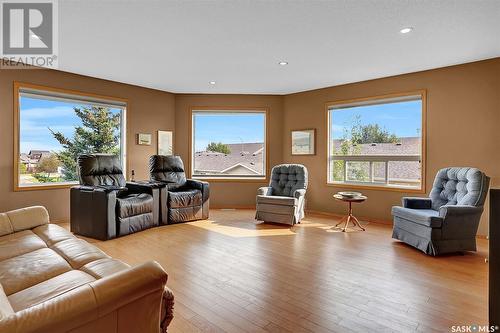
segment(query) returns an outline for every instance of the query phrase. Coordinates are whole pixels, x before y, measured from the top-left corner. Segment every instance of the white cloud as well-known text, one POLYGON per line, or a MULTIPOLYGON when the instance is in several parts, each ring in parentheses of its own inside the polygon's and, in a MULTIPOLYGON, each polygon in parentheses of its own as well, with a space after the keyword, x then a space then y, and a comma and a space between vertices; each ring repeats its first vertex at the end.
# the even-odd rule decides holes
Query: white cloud
POLYGON ((53 118, 63 118, 61 117, 71 118, 75 116, 73 108, 64 106, 58 106, 60 107, 41 108, 37 108, 23 109, 21 112, 21 119, 25 121, 31 120, 53 118))

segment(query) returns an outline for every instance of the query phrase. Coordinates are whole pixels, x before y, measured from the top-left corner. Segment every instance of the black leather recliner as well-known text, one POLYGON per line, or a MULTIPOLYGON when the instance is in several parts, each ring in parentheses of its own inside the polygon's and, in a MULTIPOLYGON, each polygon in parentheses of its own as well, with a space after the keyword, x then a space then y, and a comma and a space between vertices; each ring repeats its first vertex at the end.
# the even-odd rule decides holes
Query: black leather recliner
POLYGON ((183 162, 179 156, 172 156, 152 155, 149 160, 150 172, 150 180, 153 185, 163 184, 160 193, 160 219, 162 224, 171 224, 202 219, 207 219, 209 216, 209 183, 190 179, 186 179, 183 162))
POLYGON ((77 160, 78 164, 79 178, 80 185, 72 187, 70 193, 70 229, 76 234, 102 240, 110 239, 139 231, 159 225, 159 188, 153 184, 126 182, 123 174, 119 157, 111 155, 97 154, 93 155, 80 155, 77 160))

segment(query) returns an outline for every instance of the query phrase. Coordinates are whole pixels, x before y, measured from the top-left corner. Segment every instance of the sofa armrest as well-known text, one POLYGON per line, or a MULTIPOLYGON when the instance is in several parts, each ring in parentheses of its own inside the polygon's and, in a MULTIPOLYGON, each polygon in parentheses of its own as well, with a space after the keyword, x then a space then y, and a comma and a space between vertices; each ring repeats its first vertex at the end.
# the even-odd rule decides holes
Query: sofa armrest
POLYGON ((432 207, 432 202, 430 198, 422 197, 403 197, 402 200, 402 204, 404 208, 417 209, 431 209, 432 207))
POLYGON ((268 196, 272 195, 272 187, 260 187, 257 191, 257 195, 264 195, 268 196))
POLYGON ((483 207, 468 206, 460 205, 446 205, 439 208, 439 216, 443 218, 442 231, 442 235, 443 239, 462 239, 475 238, 479 224, 481 215, 483 211, 483 207))
POLYGON ((297 189, 299 190, 295 190, 293 194, 294 198, 298 199, 305 196, 306 192, 306 190, 304 189, 297 189))
POLYGON ((112 328, 114 332, 121 328, 126 327, 128 332, 134 333, 145 332, 158 332, 160 325, 160 307, 167 278, 166 272, 156 262, 151 262, 122 271, 85 285, 79 287, 52 299, 20 311, 0 321, 0 332, 65 332, 80 328, 82 332, 89 332, 96 331, 100 326, 112 328))

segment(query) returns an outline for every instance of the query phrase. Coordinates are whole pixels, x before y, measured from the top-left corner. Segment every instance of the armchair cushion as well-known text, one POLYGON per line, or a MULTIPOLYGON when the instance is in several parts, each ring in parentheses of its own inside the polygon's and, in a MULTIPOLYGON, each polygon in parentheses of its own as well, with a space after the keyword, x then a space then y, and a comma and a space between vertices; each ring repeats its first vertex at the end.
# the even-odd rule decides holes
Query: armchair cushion
POLYGON ((202 192, 197 189, 184 189, 186 190, 175 191, 169 192, 168 197, 168 207, 173 208, 178 208, 187 207, 198 206, 202 205, 202 192))
POLYGON ((276 205, 293 206, 297 205, 297 199, 292 197, 284 196, 274 196, 258 195, 257 198, 257 204, 269 204, 276 205))
POLYGON ((89 154, 78 156, 78 163, 80 183, 82 185, 90 186, 107 185, 120 187, 124 187, 126 183, 121 166, 120 158, 115 155, 98 154, 98 155, 89 154))
POLYGON ((174 156, 152 155, 149 160, 150 174, 150 180, 154 181, 158 181, 170 183, 176 183, 183 186, 186 182, 186 177, 183 163, 182 159, 178 156, 174 156))
POLYGON ((297 189, 307 189, 308 177, 307 170, 304 166, 300 165, 292 164, 281 164, 273 167, 271 174, 271 180, 270 185, 272 188, 273 195, 282 196, 286 196, 291 197, 297 189))
POLYGON ((423 225, 429 227, 434 228, 438 228, 442 226, 443 218, 439 216, 439 212, 431 209, 413 209, 396 206, 392 207, 392 215, 409 221, 411 223, 415 223, 423 225))

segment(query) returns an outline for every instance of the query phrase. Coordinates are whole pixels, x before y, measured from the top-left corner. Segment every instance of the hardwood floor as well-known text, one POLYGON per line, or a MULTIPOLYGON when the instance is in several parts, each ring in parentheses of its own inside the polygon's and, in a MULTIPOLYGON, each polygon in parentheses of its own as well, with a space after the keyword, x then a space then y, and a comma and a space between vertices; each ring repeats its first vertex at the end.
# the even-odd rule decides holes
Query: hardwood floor
POLYGON ((258 224, 253 220, 254 210, 225 211, 212 209, 210 220, 160 227, 106 242, 92 242, 112 256, 134 265, 149 260, 157 260, 169 273, 168 284, 176 297, 175 314, 169 332, 416 332, 450 332, 451 325, 487 325, 487 264, 483 261, 487 254, 487 240, 478 240, 478 253, 433 258, 392 239, 390 226, 370 223, 365 232, 331 232, 330 227, 337 222, 335 218, 317 215, 308 216, 302 223, 291 230, 287 226, 258 224))

